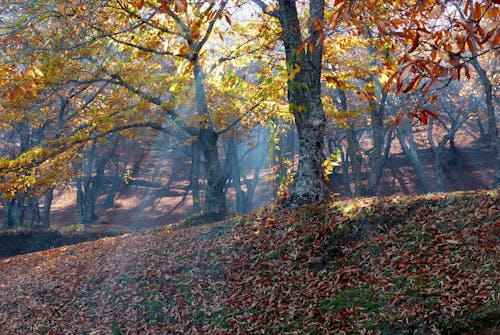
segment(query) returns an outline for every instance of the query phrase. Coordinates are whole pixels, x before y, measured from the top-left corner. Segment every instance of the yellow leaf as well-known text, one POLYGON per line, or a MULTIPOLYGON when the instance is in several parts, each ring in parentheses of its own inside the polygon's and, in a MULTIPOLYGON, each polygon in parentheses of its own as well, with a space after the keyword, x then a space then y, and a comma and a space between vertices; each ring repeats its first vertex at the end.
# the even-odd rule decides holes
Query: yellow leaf
POLYGON ((301 70, 301 68, 299 64, 295 62, 292 70, 289 75, 289 81, 293 81, 295 77, 301 70))

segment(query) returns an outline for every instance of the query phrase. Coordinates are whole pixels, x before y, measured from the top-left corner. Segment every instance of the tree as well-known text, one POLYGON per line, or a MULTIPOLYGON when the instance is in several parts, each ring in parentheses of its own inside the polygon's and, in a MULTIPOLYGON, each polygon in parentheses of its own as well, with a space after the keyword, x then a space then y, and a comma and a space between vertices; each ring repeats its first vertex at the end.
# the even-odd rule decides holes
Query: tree
POLYGON ((306 3, 307 8, 303 8, 298 2, 289 0, 280 0, 275 4, 269 5, 259 0, 252 1, 261 7, 263 12, 277 19, 281 29, 281 36, 284 46, 288 74, 287 93, 289 108, 293 114, 298 135, 299 143, 299 157, 298 168, 295 174, 289 201, 290 205, 301 205, 326 199, 327 189, 324 179, 323 167, 324 157, 323 151, 326 120, 321 99, 321 80, 323 52, 323 43, 325 31, 324 14, 325 0, 311 0, 306 3), (303 33, 299 10, 305 10, 308 16, 306 34, 303 33))
MULTIPOLYGON (((95 109, 99 122, 94 118, 84 126, 78 126, 73 138, 65 137, 57 149, 63 151, 65 147, 89 143, 115 132, 135 127, 150 127, 164 132, 167 125, 182 129, 184 140, 188 139, 204 157, 203 162, 207 179, 207 188, 205 196, 205 215, 207 219, 217 219, 223 217, 227 211, 224 193, 225 177, 219 155, 219 137, 230 128, 237 124, 246 110, 254 111, 256 99, 247 99, 252 105, 241 103, 223 112, 219 105, 224 98, 206 89, 211 83, 211 76, 224 81, 224 75, 213 76, 212 72, 222 61, 234 59, 234 55, 217 59, 205 48, 213 32, 219 29, 216 24, 222 19, 231 24, 225 1, 207 3, 203 1, 188 4, 184 1, 179 1, 174 4, 163 1, 147 3, 134 3, 106 0, 80 6, 67 2, 45 3, 35 8, 13 7, 12 15, 18 17, 12 34, 30 33, 29 27, 34 26, 38 38, 27 43, 32 49, 52 55, 61 55, 60 50, 78 51, 80 68, 93 75, 72 79, 77 85, 111 85, 115 96, 124 99, 115 105, 116 112, 106 113, 105 107, 111 100, 109 95, 104 98, 107 103, 102 103, 95 109), (62 27, 68 25, 74 28, 74 40, 62 27), (37 33, 42 26, 51 27, 45 32, 37 33), (126 91, 134 93, 135 97, 127 96, 126 91), (232 120, 228 125, 222 120, 232 120), (237 109, 244 111, 238 114, 237 109)), ((49 153, 47 149, 36 161, 44 161, 61 152, 49 153)), ((246 90, 256 94, 261 90, 246 90)), ((34 160, 30 167, 37 165, 34 160)))
POLYGON ((450 85, 437 99, 435 104, 439 104, 439 109, 443 111, 437 121, 438 125, 446 131, 444 136, 435 143, 433 131, 434 123, 434 118, 429 119, 427 135, 431 148, 434 154, 435 189, 435 191, 440 192, 444 191, 443 171, 442 162, 445 146, 448 142, 450 147, 450 160, 453 166, 458 163, 457 150, 454 139, 456 133, 465 123, 470 117, 472 113, 468 108, 464 108, 467 104, 464 97, 456 96, 458 90, 457 85, 450 85), (449 96, 451 90, 455 91, 453 96, 449 96))
MULTIPOLYGON (((479 76, 479 80, 484 90, 490 144, 496 158, 496 163, 493 187, 497 187, 500 183, 500 144, 494 108, 494 100, 493 85, 486 71, 480 64, 480 58, 486 57, 490 54, 498 55, 500 48, 500 30, 495 24, 500 16, 500 4, 495 0, 463 1, 437 1, 433 0, 417 5, 414 18, 407 17, 404 29, 399 26, 384 24, 379 24, 380 30, 403 41, 410 42, 411 46, 408 50, 400 59, 401 68, 397 75, 397 83, 398 91, 420 91, 432 101, 434 95, 433 91, 449 84, 452 80, 461 80, 464 74, 467 79, 471 79, 470 64, 475 69, 479 76), (411 30, 412 25, 419 28, 411 30)), ((417 110, 416 115, 422 120, 426 120, 426 115, 417 110)))

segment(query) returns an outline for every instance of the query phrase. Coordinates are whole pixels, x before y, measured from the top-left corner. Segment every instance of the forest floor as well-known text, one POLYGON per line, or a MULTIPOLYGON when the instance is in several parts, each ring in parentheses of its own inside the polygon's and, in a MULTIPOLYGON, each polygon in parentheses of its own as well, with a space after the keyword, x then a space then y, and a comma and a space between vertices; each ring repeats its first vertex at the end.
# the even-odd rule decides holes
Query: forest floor
POLYGON ((101 239, 0 260, 0 333, 6 334, 354 334, 500 334, 500 207, 498 190, 368 198, 323 203, 294 209, 271 206, 245 216, 236 216, 221 222, 197 226, 171 224, 150 230, 101 239))

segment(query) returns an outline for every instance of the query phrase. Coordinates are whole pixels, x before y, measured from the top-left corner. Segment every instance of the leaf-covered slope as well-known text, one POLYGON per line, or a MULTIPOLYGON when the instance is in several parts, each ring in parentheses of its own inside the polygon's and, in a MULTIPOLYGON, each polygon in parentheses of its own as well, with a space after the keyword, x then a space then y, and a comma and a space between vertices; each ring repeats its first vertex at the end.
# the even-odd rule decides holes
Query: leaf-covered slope
POLYGON ((0 334, 271 334, 400 333, 404 331, 424 333, 472 333, 479 325, 494 327, 500 315, 500 275, 499 270, 500 232, 498 191, 397 198, 371 198, 291 209, 270 208, 245 216, 210 225, 195 227, 172 226, 152 231, 101 240, 0 260, 0 334))

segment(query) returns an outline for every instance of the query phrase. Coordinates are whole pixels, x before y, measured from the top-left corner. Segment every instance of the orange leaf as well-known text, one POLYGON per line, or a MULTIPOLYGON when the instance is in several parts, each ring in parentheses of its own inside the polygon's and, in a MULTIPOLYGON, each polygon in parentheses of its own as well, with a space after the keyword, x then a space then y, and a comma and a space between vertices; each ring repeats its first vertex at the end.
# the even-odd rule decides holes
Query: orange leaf
POLYGON ((473 33, 474 30, 472 26, 464 22, 460 21, 458 21, 457 24, 458 24, 463 27, 463 28, 467 30, 468 33, 473 33))
POLYGON ((312 54, 314 53, 314 47, 315 49, 314 44, 314 43, 315 42, 311 41, 309 43, 309 53, 312 54))
POLYGON ((331 26, 332 26, 331 28, 332 32, 333 30, 334 32, 337 27, 339 22, 339 16, 340 16, 338 12, 336 16, 332 18, 331 26))
POLYGON ((475 51, 475 48, 471 40, 472 39, 467 39, 466 41, 469 48, 472 53, 476 52, 475 51))
POLYGON ((163 13, 167 13, 168 9, 166 0, 162 0, 161 4, 162 10, 163 13))
POLYGON ((296 52, 296 57, 298 57, 302 52, 307 44, 307 41, 304 41, 299 47, 296 52))
POLYGON ((423 77, 423 75, 417 75, 412 81, 403 91, 403 93, 408 93, 411 89, 415 90, 418 85, 422 79, 423 77))
POLYGON ((230 25, 232 25, 232 22, 230 17, 228 17, 230 16, 226 14, 225 17, 226 22, 230 25))
POLYGON ((472 14, 472 19, 476 21, 480 19, 482 12, 480 3, 476 2, 474 5, 474 8, 472 14))
MULTIPOLYGON (((425 113, 425 114, 429 115, 435 119, 439 119, 439 115, 436 113, 427 109, 425 109, 421 111, 421 113, 425 113)), ((435 94, 434 97, 436 97, 435 94)))
POLYGON ((322 22, 318 18, 314 18, 313 23, 314 26, 316 30, 320 31, 324 30, 324 27, 322 22))
POLYGON ((393 127, 398 126, 396 125, 402 124, 404 118, 404 114, 400 113, 396 116, 396 118, 391 122, 390 126, 393 127))
POLYGON ((409 51, 410 54, 412 52, 415 51, 419 44, 420 36, 420 35, 417 31, 415 38, 413 40, 412 45, 409 51))
POLYGON ((469 8, 470 4, 470 0, 467 0, 465 5, 464 8, 464 13, 467 15, 469 8))
POLYGON ((144 2, 144 0, 140 0, 138 4, 137 3, 137 8, 140 10, 143 8, 145 0, 144 2))
POLYGON ((448 54, 449 58, 449 63, 453 66, 457 66, 459 65, 460 57, 458 55, 451 53, 448 54))
POLYGON ((398 72, 396 71, 391 75, 386 83, 383 88, 382 93, 382 94, 386 94, 388 90, 390 85, 396 76, 397 76, 398 72))
POLYGON ((462 66, 464 67, 466 77, 468 78, 466 79, 470 79, 471 78, 469 70, 467 66, 466 65, 462 66))
POLYGON ((486 38, 485 37, 485 32, 483 28, 482 28, 480 24, 477 25, 477 30, 482 39, 486 38))
POLYGON ((418 117, 419 117, 420 121, 426 125, 428 124, 428 115, 425 113, 421 112, 418 117))
POLYGON ((385 24, 382 22, 377 22, 376 24, 379 32, 381 36, 384 36, 385 35, 386 27, 385 29, 385 24))
POLYGON ((496 47, 500 45, 500 30, 499 30, 495 37, 495 38, 493 42, 493 47, 496 47))
POLYGON ((437 56, 437 52, 436 49, 433 49, 431 53, 431 59, 434 60, 435 60, 437 56))
POLYGON ((494 34, 496 30, 496 28, 495 28, 491 30, 487 33, 486 34, 484 38, 481 42, 481 44, 483 44, 491 38, 494 34))

